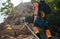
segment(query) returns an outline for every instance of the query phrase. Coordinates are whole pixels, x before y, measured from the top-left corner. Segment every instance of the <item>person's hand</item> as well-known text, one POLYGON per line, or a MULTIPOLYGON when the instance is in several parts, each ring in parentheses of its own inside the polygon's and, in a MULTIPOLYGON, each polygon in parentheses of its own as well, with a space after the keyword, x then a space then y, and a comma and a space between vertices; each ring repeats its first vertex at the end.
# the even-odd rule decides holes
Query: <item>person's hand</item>
POLYGON ((34 16, 34 24, 37 18, 37 16, 34 16))

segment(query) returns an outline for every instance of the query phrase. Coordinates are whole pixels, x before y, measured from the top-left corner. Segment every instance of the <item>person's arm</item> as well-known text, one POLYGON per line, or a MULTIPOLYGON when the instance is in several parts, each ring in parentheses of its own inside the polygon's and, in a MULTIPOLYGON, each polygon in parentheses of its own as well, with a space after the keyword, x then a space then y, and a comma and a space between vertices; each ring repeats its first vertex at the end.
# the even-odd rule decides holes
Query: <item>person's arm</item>
POLYGON ((34 16, 34 23, 35 21, 37 17, 38 16, 34 16))
POLYGON ((34 16, 34 23, 36 19, 38 14, 38 7, 35 7, 34 16))

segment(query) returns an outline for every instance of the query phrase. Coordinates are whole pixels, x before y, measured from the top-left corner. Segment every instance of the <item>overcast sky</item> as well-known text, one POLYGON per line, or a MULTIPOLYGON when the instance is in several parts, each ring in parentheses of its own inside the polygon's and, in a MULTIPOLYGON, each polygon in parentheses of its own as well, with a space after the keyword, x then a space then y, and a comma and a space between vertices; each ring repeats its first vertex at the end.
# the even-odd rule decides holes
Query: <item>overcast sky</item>
MULTIPOLYGON (((10 1, 14 4, 14 8, 15 7, 21 3, 21 0, 12 0, 10 1)), ((1 16, 1 11, 0 14, 0 23, 2 23, 5 17, 6 16, 1 16)), ((2 7, 2 3, 3 3, 7 0, 0 0, 0 9, 2 7)), ((23 0, 23 2, 30 2, 32 0, 23 0)))

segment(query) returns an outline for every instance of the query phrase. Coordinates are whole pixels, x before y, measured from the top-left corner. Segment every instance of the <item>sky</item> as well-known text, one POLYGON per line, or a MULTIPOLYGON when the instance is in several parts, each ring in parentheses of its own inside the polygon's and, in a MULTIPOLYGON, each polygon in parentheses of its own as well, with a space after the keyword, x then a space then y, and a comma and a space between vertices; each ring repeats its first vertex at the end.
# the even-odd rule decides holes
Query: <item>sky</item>
MULTIPOLYGON (((23 1, 19 0, 11 0, 11 1, 14 5, 14 7, 18 6, 22 1, 25 2, 30 2, 32 0, 21 0, 23 1)), ((3 19, 7 17, 3 15, 1 17, 1 11, 0 13, 0 23, 1 23, 5 20, 3 19)), ((3 3, 7 0, 0 0, 0 10, 2 6, 2 2, 3 3)))

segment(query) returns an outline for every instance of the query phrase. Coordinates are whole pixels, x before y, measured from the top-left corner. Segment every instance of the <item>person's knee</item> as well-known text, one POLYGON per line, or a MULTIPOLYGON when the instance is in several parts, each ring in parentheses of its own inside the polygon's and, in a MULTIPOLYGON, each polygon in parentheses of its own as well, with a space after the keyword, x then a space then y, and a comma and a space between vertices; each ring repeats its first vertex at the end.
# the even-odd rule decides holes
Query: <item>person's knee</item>
POLYGON ((36 27, 33 27, 33 30, 35 34, 39 33, 39 31, 38 27, 34 26, 36 27))
POLYGON ((51 37, 52 37, 50 29, 46 29, 46 34, 48 38, 51 37))

